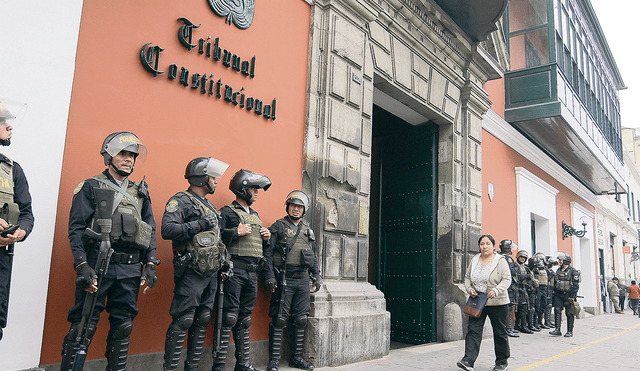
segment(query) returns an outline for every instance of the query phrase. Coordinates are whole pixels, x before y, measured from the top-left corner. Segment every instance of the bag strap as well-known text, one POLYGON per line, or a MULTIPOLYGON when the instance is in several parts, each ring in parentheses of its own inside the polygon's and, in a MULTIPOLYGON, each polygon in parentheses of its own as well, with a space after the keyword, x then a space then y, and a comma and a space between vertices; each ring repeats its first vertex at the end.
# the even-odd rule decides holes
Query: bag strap
POLYGON ((94 179, 119 193, 114 202, 112 213, 116 210, 121 200, 125 197, 132 202, 137 213, 139 218, 142 219, 141 212, 138 204, 132 196, 126 192, 126 188, 128 188, 129 182, 126 178, 123 182, 123 188, 107 180, 96 177, 92 178, 94 179))

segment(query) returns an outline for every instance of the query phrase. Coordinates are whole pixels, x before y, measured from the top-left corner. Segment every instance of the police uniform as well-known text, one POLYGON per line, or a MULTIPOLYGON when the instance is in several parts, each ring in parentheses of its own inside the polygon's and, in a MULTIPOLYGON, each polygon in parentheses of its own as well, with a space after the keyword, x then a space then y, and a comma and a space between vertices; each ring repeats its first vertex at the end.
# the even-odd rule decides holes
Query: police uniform
MULTIPOLYGON (((144 264, 156 262, 156 253, 155 222, 153 217, 150 197, 146 191, 146 183, 142 184, 125 179, 121 185, 112 177, 107 169, 101 174, 80 183, 74 191, 69 220, 69 239, 75 267, 85 263, 95 268, 100 243, 84 235, 85 230, 91 227, 96 207, 94 188, 102 187, 116 190, 114 203, 119 200, 112 216, 111 246, 114 250, 109 265, 96 294, 97 299, 91 322, 87 329, 88 338, 93 337, 101 311, 106 309, 109 314, 110 329, 107 340, 107 370, 124 370, 128 352, 129 336, 132 330, 132 323, 138 312, 136 305, 144 264), (144 246, 137 244, 138 236, 130 235, 133 229, 146 231, 144 246)), ((69 311, 67 319, 71 324, 70 331, 64 339, 62 368, 71 363, 76 350, 73 346, 82 316, 82 310, 87 292, 76 284, 75 303, 69 311)))
POLYGON ((509 306, 509 310, 506 329, 508 335, 514 337, 519 337, 513 330, 514 330, 512 322, 511 317, 514 312, 514 308, 518 302, 518 291, 519 273, 520 271, 518 265, 508 252, 501 252, 501 254, 508 263, 512 278, 511 283, 507 291, 510 301, 509 306))
POLYGON ((177 370, 184 339, 188 330, 188 349, 184 369, 188 371, 197 369, 212 311, 214 307, 220 269, 228 270, 229 264, 227 251, 220 240, 219 215, 215 206, 207 199, 199 196, 191 189, 175 194, 167 203, 161 225, 162 238, 172 241, 174 257, 174 295, 169 312, 173 320, 167 331, 165 351, 164 370, 177 370), (203 218, 209 215, 214 216, 207 219, 215 223, 203 223, 203 218))
POLYGON ((221 333, 221 343, 218 351, 214 356, 214 369, 224 367, 231 331, 233 333, 236 350, 236 370, 255 370, 249 362, 249 328, 251 324, 251 315, 256 303, 258 288, 258 276, 261 270, 265 270, 266 266, 262 264, 263 252, 269 244, 269 240, 263 240, 259 230, 263 224, 257 212, 248 206, 248 211, 236 201, 220 209, 222 242, 226 245, 232 261, 233 275, 227 279, 225 284, 223 314, 221 333), (241 224, 250 224, 252 232, 244 236, 238 236, 237 227, 241 224))
POLYGON ((548 276, 544 266, 540 267, 538 266, 533 269, 534 277, 538 280, 539 284, 536 294, 537 295, 533 325, 536 329, 547 328, 542 322, 547 304, 548 280, 548 276))
POLYGON ((306 369, 314 369, 309 363, 302 358, 305 331, 310 308, 310 274, 314 281, 321 280, 316 255, 316 249, 314 233, 306 221, 300 220, 297 225, 287 216, 278 220, 269 228, 271 233, 271 243, 265 253, 266 264, 274 269, 264 278, 276 277, 278 282, 276 292, 272 295, 269 310, 269 316, 273 319, 269 325, 270 345, 270 363, 275 362, 275 370, 281 355, 281 345, 284 329, 291 318, 290 332, 292 340, 292 362, 304 363, 295 367, 306 369))
POLYGON ((544 315, 544 322, 546 326, 550 328, 555 327, 554 322, 551 316, 551 311, 553 307, 553 294, 555 282, 555 273, 553 269, 549 266, 545 264, 545 271, 547 272, 548 282, 546 302, 545 310, 544 315))
POLYGON ((575 317, 571 310, 571 308, 576 300, 579 289, 580 277, 580 271, 569 265, 557 269, 554 279, 554 290, 553 303, 555 318, 555 330, 549 333, 558 336, 562 333, 560 332, 562 317, 562 310, 566 308, 567 324, 567 330, 566 337, 572 336, 574 327, 575 317))
POLYGON ((519 279, 518 292, 518 301, 516 311, 516 324, 515 329, 521 332, 531 334, 533 331, 529 327, 528 320, 531 307, 531 298, 529 294, 531 290, 533 278, 532 274, 528 267, 523 263, 518 262, 518 268, 519 270, 518 275, 519 279))
MULTIPOLYGON (((32 200, 29 191, 28 183, 23 170, 20 165, 0 153, 0 202, 2 217, 8 224, 18 224, 21 229, 25 231, 25 240, 33 229, 34 221, 31 205, 32 200)), ((11 268, 11 259, 10 252, 14 246, 4 246, 0 248, 0 339, 2 332, 2 328, 6 327, 7 321, 7 317, 11 268)))

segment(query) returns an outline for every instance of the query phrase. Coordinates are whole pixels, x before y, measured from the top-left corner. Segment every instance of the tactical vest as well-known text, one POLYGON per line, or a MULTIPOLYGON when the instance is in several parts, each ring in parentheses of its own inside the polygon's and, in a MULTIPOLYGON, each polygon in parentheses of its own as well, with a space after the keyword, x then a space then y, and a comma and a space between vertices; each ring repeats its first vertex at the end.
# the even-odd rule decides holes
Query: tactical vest
POLYGON ((236 213, 240 220, 239 224, 247 224, 251 225, 251 233, 244 236, 240 236, 233 241, 229 247, 229 254, 239 256, 263 258, 262 247, 262 237, 260 233, 260 230, 263 226, 262 222, 257 215, 248 213, 242 208, 237 208, 232 204, 228 205, 228 207, 236 213))
MULTIPOLYGON (((281 248, 291 249, 286 254, 286 260, 287 266, 302 266, 303 264, 302 254, 303 250, 308 249, 311 247, 309 227, 305 222, 301 221, 299 227, 282 219, 280 220, 283 227, 285 237, 284 242, 287 244, 281 248), (297 234, 297 236, 294 242, 293 246, 289 246, 290 242, 297 234), (300 228, 300 232, 298 234, 298 228, 300 228)), ((273 264, 278 267, 282 266, 282 253, 279 248, 274 250, 274 259, 273 264)))
POLYGON ((570 266, 566 270, 558 269, 555 276, 555 288, 558 292, 563 293, 569 293, 572 289, 572 282, 580 283, 580 271, 577 270, 570 266))
POLYGON ((18 221, 20 213, 19 206, 14 201, 14 192, 13 169, 13 161, 9 159, 9 163, 2 161, 0 163, 0 218, 4 219, 9 224, 16 224, 18 221))
POLYGON ((535 276, 541 286, 545 286, 548 285, 548 278, 546 270, 538 268, 538 272, 535 276))
MULTIPOLYGON (((112 215, 112 229, 110 234, 112 245, 129 246, 143 250, 149 249, 152 231, 152 227, 141 219, 141 210, 144 200, 138 196, 139 183, 133 181, 133 186, 129 187, 125 190, 110 181, 103 173, 92 178, 99 182, 101 188, 109 188, 116 191, 114 196, 115 200, 120 202, 114 202, 114 209, 112 215)), ((99 231, 95 218, 92 223, 92 229, 99 231)))
MULTIPOLYGON (((193 259, 189 266, 197 272, 204 274, 219 270, 222 264, 222 252, 225 247, 221 240, 219 226, 217 223, 211 229, 197 233, 192 239, 188 240, 181 244, 177 245, 177 251, 181 253, 186 250, 192 254, 193 259)), ((218 213, 215 209, 208 206, 200 199, 185 191, 180 192, 187 196, 191 201, 195 208, 199 211, 201 216, 216 214, 216 218, 212 218, 217 222, 218 213)))

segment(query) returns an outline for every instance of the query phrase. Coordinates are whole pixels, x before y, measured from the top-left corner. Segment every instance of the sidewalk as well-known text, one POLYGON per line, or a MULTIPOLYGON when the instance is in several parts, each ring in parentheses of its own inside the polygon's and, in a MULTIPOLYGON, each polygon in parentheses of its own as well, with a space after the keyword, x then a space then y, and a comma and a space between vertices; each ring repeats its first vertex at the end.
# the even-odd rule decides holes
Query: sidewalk
MULTIPOLYGON (((529 335, 521 333, 519 338, 510 338, 511 356, 509 363, 509 371, 540 370, 640 370, 640 319, 627 309, 624 314, 606 314, 575 320, 574 337, 570 338, 549 336, 549 329, 529 335)), ((460 370, 455 364, 464 355, 464 340, 446 343, 438 343, 414 346, 393 343, 392 347, 400 346, 390 351, 389 355, 381 359, 336 367, 317 368, 316 371, 381 371, 460 370)), ((493 338, 485 338, 482 343, 480 354, 473 370, 490 371, 494 367, 493 338)), ((286 371, 297 370, 287 367, 286 362, 279 370, 286 371)), ((562 333, 566 332, 566 323, 562 324, 562 333)), ((490 330, 490 326, 486 326, 485 331, 490 330)))

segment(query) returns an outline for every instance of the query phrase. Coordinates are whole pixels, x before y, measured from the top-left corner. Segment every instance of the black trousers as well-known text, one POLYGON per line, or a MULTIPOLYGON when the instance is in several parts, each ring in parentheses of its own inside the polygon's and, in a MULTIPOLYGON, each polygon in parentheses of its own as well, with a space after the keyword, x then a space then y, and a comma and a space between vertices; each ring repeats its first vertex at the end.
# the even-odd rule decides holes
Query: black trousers
POLYGON ((510 350, 508 336, 506 332, 506 322, 509 309, 509 304, 497 306, 486 306, 479 318, 469 317, 467 334, 465 338, 465 353, 463 360, 468 362, 470 365, 474 365, 479 353, 484 325, 488 315, 493 329, 494 349, 496 357, 495 365, 506 365, 507 361, 510 356, 510 350))
POLYGON ((258 273, 254 271, 247 271, 243 269, 234 268, 233 275, 226 280, 225 285, 225 294, 223 307, 225 313, 236 313, 238 319, 249 317, 255 307, 258 290, 258 273))
MULTIPOLYGON (((105 309, 109 314, 109 322, 113 325, 126 320, 133 320, 137 315, 139 310, 136 305, 140 286, 140 277, 117 279, 103 278, 97 293, 97 299, 95 309, 92 315, 92 321, 97 323, 100 317, 100 313, 105 309)), ((82 310, 87 292, 76 286, 75 295, 75 301, 74 305, 69 311, 67 319, 70 323, 80 322, 82 315, 82 310)))
POLYGON ((2 247, 0 250, 0 327, 5 328, 7 322, 8 300, 10 276, 10 256, 4 252, 6 248, 2 247))
POLYGON ((201 275, 197 273, 191 268, 187 268, 184 272, 182 276, 178 278, 174 277, 175 286, 174 289, 174 295, 169 312, 173 319, 187 312, 192 311, 201 306, 206 307, 210 310, 214 310, 214 305, 216 298, 216 294, 218 286, 218 277, 217 272, 212 272, 205 275, 201 275))
POLYGON ((306 277, 300 278, 286 278, 286 287, 279 283, 278 289, 271 297, 269 312, 270 318, 277 318, 280 307, 280 300, 283 300, 282 307, 282 316, 294 319, 308 315, 310 310, 310 291, 309 278, 307 273, 306 277))

